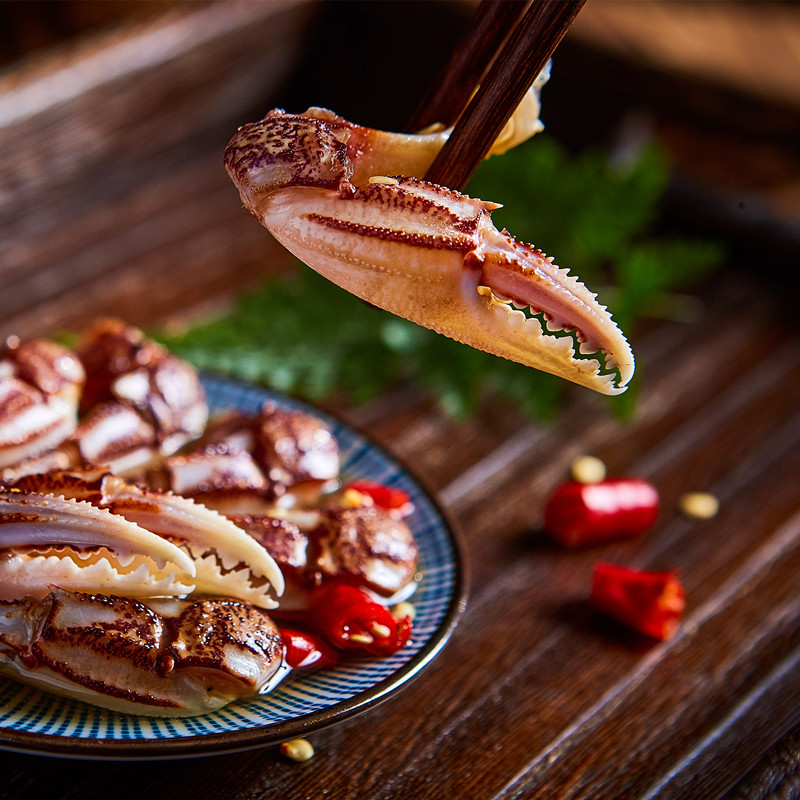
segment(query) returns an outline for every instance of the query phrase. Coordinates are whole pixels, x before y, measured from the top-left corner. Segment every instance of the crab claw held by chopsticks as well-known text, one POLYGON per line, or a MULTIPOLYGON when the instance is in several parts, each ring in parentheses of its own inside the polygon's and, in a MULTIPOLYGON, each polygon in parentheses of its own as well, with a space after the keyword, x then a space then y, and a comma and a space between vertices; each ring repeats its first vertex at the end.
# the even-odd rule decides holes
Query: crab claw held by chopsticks
POLYGON ((323 109, 311 109, 302 115, 290 115, 275 109, 259 122, 243 126, 231 140, 225 152, 225 165, 247 208, 294 255, 328 279, 367 302, 481 350, 560 376, 605 394, 621 394, 634 372, 634 359, 626 339, 594 294, 533 246, 521 243, 492 224, 491 212, 499 206, 420 180, 437 146, 429 137, 386 133, 353 125, 323 109))

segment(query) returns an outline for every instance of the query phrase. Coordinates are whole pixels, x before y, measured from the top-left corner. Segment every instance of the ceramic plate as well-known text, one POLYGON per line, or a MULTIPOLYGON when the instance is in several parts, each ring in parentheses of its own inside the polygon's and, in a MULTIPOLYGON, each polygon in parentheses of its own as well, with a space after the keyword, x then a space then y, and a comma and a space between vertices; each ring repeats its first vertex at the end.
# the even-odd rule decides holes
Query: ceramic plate
POLYGON ((464 603, 464 575, 458 538, 441 509, 407 470, 383 450, 351 428, 301 404, 253 386, 224 379, 204 379, 212 411, 233 408, 254 412, 267 400, 317 413, 331 424, 341 448, 344 477, 373 479, 408 491, 416 509, 408 521, 419 544, 422 581, 413 598, 417 611, 412 639, 402 651, 389 658, 369 660, 347 660, 335 668, 282 684, 270 694, 251 701, 234 703, 214 713, 187 719, 162 719, 134 716, 105 710, 56 697, 0 677, 0 748, 80 758, 174 758, 247 749, 276 743, 310 733, 361 713, 397 692, 436 656, 452 632, 464 603))

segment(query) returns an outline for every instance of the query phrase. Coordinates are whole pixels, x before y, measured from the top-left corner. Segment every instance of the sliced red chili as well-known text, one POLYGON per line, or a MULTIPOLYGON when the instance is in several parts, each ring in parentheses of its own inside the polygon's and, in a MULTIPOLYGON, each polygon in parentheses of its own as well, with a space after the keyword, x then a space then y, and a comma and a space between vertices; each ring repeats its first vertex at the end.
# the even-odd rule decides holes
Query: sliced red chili
POLYGON ((654 525, 658 515, 659 499, 658 493, 654 486, 646 481, 634 478, 615 478, 593 483, 566 482, 558 487, 549 500, 545 509, 544 522, 545 531, 566 547, 577 547, 623 538, 631 538, 639 535, 654 525))
POLYGON ((309 624, 335 647, 342 650, 359 651, 379 656, 387 656, 396 652, 406 645, 410 637, 412 626, 411 617, 394 617, 387 607, 377 602, 367 593, 355 586, 338 583, 331 583, 320 588, 314 595, 307 619, 309 624))
POLYGON ((285 656, 287 664, 293 669, 297 670, 316 669, 323 669, 335 666, 339 658, 338 653, 325 641, 315 634, 291 628, 281 627, 280 631, 286 651, 285 656))
POLYGON ((594 568, 591 590, 591 599, 595 606, 610 616, 644 634, 657 639, 667 639, 674 634, 685 609, 685 591, 676 573, 672 571, 647 571, 606 563, 597 563, 594 568))
POLYGON ((376 482, 365 480, 358 480, 349 483, 343 488, 346 490, 351 489, 370 497, 376 506, 388 510, 405 511, 411 506, 410 495, 405 491, 376 482))

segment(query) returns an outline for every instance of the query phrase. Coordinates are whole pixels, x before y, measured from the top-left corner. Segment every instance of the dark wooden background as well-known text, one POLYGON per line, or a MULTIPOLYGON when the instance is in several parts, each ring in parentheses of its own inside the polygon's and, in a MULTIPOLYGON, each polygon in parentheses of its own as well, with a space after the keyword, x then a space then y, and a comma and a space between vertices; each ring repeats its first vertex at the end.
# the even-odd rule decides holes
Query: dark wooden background
MULTIPOLYGON (((298 765, 267 749, 175 762, 127 763, 60 761, 14 752, 0 753, 0 797, 109 798, 400 798, 751 798, 795 796, 800 728, 800 486, 800 335, 796 300, 797 222, 779 190, 796 179, 798 113, 789 105, 690 80, 610 54, 577 35, 565 40, 544 102, 547 129, 571 147, 612 143, 630 114, 638 115, 671 148, 677 167, 660 225, 728 242, 726 269, 696 289, 698 312, 690 322, 654 321, 631 333, 637 360, 638 403, 633 419, 624 423, 589 391, 573 390, 554 424, 537 425, 490 397, 470 421, 447 419, 419 387, 400 385, 366 407, 332 407, 411 465, 453 513, 464 533, 472 582, 467 610, 449 645, 412 685, 368 714, 310 736, 317 756, 298 765), (542 504, 577 454, 604 458, 611 472, 649 478, 662 492, 662 512, 656 528, 640 540, 576 553, 563 552, 540 531, 542 504), (673 639, 657 645, 598 616, 586 602, 592 566, 599 558, 643 567, 680 569, 689 600, 685 621, 673 639), (722 502, 719 515, 701 523, 678 513, 678 497, 690 490, 712 491, 722 502)), ((389 128, 401 125, 435 64, 446 56, 467 16, 460 4, 382 3, 178 4, 165 20, 148 5, 112 35, 100 33, 25 56, 7 47, 10 60, 0 79, 0 334, 38 335, 81 326, 100 313, 122 314, 135 323, 179 325, 225 307, 236 292, 289 265, 283 254, 244 211, 221 166, 222 148, 236 126, 274 105, 326 105, 360 122, 389 128), (52 81, 75 63, 83 66, 80 85, 52 81)))

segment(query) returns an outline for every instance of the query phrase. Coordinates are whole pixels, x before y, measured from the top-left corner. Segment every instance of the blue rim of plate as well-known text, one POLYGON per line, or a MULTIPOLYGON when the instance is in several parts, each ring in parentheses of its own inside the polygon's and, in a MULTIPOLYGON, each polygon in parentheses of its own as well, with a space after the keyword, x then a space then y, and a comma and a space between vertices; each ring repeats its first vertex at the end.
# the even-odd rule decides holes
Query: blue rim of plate
POLYGON ((416 509, 408 521, 420 546, 420 566, 423 578, 412 599, 417 610, 411 642, 400 652, 386 659, 349 659, 335 668, 286 682, 269 694, 244 702, 234 703, 212 714, 178 719, 142 717, 114 712, 58 697, 0 677, 0 749, 43 755, 89 759, 165 759, 227 753, 267 746, 309 734, 358 715, 391 697, 419 674, 443 648, 457 624, 465 604, 467 591, 464 553, 459 533, 448 515, 405 466, 369 438, 332 416, 274 391, 227 378, 205 375, 203 380, 212 412, 233 408, 253 413, 268 401, 314 414, 329 422, 340 445, 344 479, 369 478, 408 491, 416 509))

